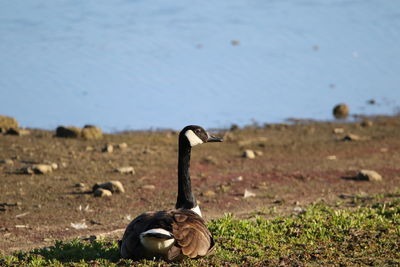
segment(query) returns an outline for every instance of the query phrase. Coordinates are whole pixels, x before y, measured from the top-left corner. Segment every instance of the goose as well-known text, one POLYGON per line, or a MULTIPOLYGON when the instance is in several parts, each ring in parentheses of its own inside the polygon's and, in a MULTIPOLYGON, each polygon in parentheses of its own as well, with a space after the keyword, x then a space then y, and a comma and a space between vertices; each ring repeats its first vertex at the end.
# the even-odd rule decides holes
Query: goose
POLYGON ((178 168, 178 192, 176 204, 174 210, 166 210, 151 212, 146 212, 140 215, 130 222, 127 227, 122 238, 119 242, 119 248, 122 258, 135 260, 146 259, 163 259, 169 261, 179 260, 186 257, 193 258, 207 256, 213 251, 215 243, 211 234, 206 226, 199 207, 192 192, 189 169, 190 165, 191 148, 197 145, 209 142, 223 142, 222 138, 213 136, 206 132, 202 127, 195 125, 190 125, 183 128, 179 135, 178 168))

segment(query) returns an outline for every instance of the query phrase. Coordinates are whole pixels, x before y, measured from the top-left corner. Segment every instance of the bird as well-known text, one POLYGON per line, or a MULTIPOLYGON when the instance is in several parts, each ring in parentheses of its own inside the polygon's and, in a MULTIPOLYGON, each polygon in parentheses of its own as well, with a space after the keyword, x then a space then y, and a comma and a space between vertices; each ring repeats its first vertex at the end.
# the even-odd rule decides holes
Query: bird
POLYGON ((168 261, 175 261, 187 258, 194 258, 207 256, 215 249, 215 242, 202 217, 201 211, 199 206, 192 191, 190 175, 190 160, 192 147, 201 144, 211 142, 222 142, 223 139, 209 134, 201 126, 193 125, 188 125, 181 130, 179 135, 178 164, 178 191, 175 209, 146 212, 138 216, 129 223, 121 240, 119 240, 119 250, 122 258, 135 260, 148 259, 162 259, 168 261))

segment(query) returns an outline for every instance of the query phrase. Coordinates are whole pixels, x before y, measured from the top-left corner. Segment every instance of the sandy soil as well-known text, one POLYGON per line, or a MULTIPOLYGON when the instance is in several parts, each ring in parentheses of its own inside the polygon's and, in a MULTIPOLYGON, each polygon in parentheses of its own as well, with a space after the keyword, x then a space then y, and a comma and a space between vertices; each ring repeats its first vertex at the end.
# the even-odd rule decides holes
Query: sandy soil
MULTIPOLYGON (((176 196, 177 133, 168 131, 162 132, 133 132, 105 135, 102 140, 90 141, 54 137, 54 131, 31 130, 31 134, 26 136, 0 135, 0 160, 12 159, 12 164, 0 163, 0 251, 7 253, 17 250, 50 245, 57 239, 68 239, 93 235, 120 237, 124 228, 132 218, 144 211, 173 208, 176 196), (89 191, 96 182, 105 182, 118 179, 124 186, 127 193, 114 195, 108 198, 96 198, 89 191), (59 169, 45 175, 20 173, 21 168, 37 163, 58 163, 59 169), (112 153, 102 152, 102 148, 107 144, 117 145, 124 142, 129 146, 125 149, 114 148, 112 153), (135 175, 118 173, 113 170, 123 166, 134 166, 135 175), (70 223, 83 223, 87 224, 87 229, 74 229, 70 223), (84 183, 86 187, 76 187, 77 183, 84 183)), ((228 212, 244 218, 257 214, 265 216, 294 213, 294 207, 304 207, 318 200, 339 205, 346 196, 391 192, 400 187, 400 116, 370 118, 373 126, 361 126, 360 122, 351 123, 302 121, 285 124, 254 127, 219 133, 227 138, 224 143, 213 143, 195 147, 192 152, 191 176, 194 190, 206 219, 219 217, 228 212), (383 182, 358 181, 354 178, 361 169, 375 170, 383 176, 383 182), (251 149, 263 153, 254 159, 242 158, 244 149, 251 149), (362 138, 357 141, 342 141, 343 137, 351 132, 362 138), (257 195, 253 197, 243 198, 246 189, 257 195), (333 133, 334 128, 343 128, 343 133, 333 133), (239 175, 243 179, 237 182, 239 175)))

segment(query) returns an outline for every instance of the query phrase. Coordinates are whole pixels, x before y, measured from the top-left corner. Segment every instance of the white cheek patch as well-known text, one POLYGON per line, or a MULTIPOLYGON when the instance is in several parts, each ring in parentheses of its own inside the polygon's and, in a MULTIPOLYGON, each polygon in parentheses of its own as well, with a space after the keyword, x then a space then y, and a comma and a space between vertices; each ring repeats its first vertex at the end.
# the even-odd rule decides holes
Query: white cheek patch
POLYGON ((204 143, 203 142, 192 130, 187 130, 185 133, 185 135, 189 141, 191 146, 193 147, 194 146, 200 144, 204 143))

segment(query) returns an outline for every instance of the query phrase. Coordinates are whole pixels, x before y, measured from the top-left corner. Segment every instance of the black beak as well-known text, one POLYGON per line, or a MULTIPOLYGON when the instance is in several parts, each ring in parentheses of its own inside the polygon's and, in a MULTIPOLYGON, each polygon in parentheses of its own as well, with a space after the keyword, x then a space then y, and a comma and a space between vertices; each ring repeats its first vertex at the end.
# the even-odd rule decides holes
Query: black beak
POLYGON ((208 136, 207 142, 223 142, 223 138, 217 137, 214 136, 207 133, 208 135, 208 136))

